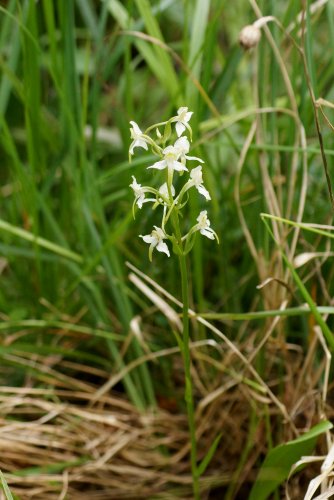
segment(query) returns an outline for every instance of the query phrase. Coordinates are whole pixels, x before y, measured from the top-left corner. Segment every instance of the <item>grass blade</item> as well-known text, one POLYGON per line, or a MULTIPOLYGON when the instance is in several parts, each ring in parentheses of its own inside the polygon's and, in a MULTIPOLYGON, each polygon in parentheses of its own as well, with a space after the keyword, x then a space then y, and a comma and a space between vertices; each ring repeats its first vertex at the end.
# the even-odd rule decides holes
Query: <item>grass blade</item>
POLYGON ((303 456, 311 454, 315 446, 318 437, 333 427, 330 421, 323 421, 318 424, 295 440, 277 446, 270 451, 266 457, 262 465, 255 483, 250 493, 249 500, 266 500, 284 480, 288 478, 291 467, 303 456))
POLYGON ((1 470, 0 471, 0 478, 3 490, 5 494, 6 500, 14 500, 12 495, 5 478, 1 470))
POLYGON ((199 477, 202 476, 210 463, 214 455, 220 441, 222 437, 222 433, 220 433, 215 439, 211 445, 208 451, 197 468, 197 473, 199 477))

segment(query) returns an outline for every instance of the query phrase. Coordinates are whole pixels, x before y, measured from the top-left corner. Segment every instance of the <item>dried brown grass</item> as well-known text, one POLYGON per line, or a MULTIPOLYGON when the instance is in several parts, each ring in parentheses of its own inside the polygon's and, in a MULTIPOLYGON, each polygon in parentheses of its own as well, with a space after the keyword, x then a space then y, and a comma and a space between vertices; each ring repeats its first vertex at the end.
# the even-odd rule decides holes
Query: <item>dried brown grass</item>
MULTIPOLYGON (((0 387, 0 466, 12 491, 22 500, 35 499, 153 499, 192 498, 187 419, 182 407, 183 385, 182 363, 177 347, 153 353, 149 352, 121 372, 111 374, 101 369, 92 372, 92 368, 56 357, 52 360, 41 355, 18 352, 10 355, 12 361, 39 368, 39 375, 30 377, 26 387, 0 387), (141 413, 120 393, 115 392, 115 387, 126 373, 142 362, 167 356, 171 357, 175 398, 171 401, 161 396, 158 409, 141 413)), ((266 372, 261 377, 252 365, 254 353, 265 331, 250 329, 248 337, 240 336, 239 342, 232 343, 220 329, 190 312, 194 326, 199 320, 211 333, 212 339, 192 343, 193 373, 196 396, 197 437, 199 444, 199 459, 203 457, 218 434, 222 432, 222 438, 214 458, 201 481, 202 498, 221 498, 230 484, 230 498, 244 498, 256 476, 256 465, 267 453, 268 437, 275 443, 292 439, 325 416, 329 418, 334 414, 326 402, 328 391, 323 391, 322 378, 329 364, 325 355, 318 363, 321 337, 314 335, 307 357, 299 346, 285 343, 281 337, 266 336, 266 372), (257 424, 252 429, 250 414, 257 424)), ((161 290, 156 283, 138 271, 136 280, 131 280, 145 293, 144 281, 149 284, 149 298, 164 314, 174 329, 178 324, 177 301, 161 290)), ((305 476, 299 475, 291 480, 290 491, 297 492, 295 498, 305 490, 305 476)), ((139 337, 149 330, 151 321, 148 316, 146 329, 138 327, 139 337)), ((284 328, 284 320, 273 318, 275 327, 279 320, 284 328)), ((159 364, 151 368, 159 375, 159 364)))
MULTIPOLYGON (((130 404, 118 395, 106 395, 101 397, 95 406, 91 407, 92 393, 61 389, 2 388, 0 392, 0 444, 1 450, 0 467, 4 472, 10 488, 22 499, 99 498, 103 499, 132 498, 167 498, 174 494, 178 497, 187 498, 191 491, 191 477, 188 465, 188 438, 186 417, 162 410, 141 414, 130 404)), ((226 476, 217 469, 208 474, 204 482, 208 488, 224 483, 226 476)), ((201 431, 211 434, 206 424, 201 431)))

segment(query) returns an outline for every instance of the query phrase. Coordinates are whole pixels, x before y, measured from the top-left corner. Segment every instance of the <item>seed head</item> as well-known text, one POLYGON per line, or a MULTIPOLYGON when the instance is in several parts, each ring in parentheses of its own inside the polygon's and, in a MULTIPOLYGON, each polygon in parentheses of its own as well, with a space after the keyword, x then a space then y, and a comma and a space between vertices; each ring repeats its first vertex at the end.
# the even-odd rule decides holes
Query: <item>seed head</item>
POLYGON ((242 47, 246 50, 248 50, 257 46, 260 40, 261 36, 261 31, 258 27, 253 24, 254 25, 248 25, 243 28, 240 33, 239 38, 239 42, 242 47))

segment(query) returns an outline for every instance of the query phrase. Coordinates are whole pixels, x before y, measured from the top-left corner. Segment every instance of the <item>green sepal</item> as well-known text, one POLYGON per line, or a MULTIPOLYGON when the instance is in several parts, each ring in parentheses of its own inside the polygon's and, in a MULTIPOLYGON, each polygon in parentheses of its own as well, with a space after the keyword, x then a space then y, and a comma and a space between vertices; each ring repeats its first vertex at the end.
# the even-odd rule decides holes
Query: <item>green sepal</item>
MULTIPOLYGON (((184 206, 188 203, 189 199, 189 195, 186 191, 185 195, 186 193, 187 198, 182 204, 178 204, 177 206, 178 210, 182 210, 184 206)), ((182 216, 181 212, 180 215, 182 216)))
POLYGON ((174 235, 170 237, 170 240, 172 244, 173 250, 174 253, 179 256, 183 255, 183 253, 182 249, 181 249, 177 239, 176 239, 174 235))
POLYGON ((185 126, 189 133, 190 142, 192 142, 192 130, 191 126, 187 123, 184 123, 185 126))
POLYGON ((168 141, 170 137, 172 132, 171 123, 172 122, 168 121, 165 126, 165 128, 163 136, 163 142, 164 144, 168 141))
POLYGON ((194 232, 190 234, 189 234, 187 238, 186 239, 184 253, 184 255, 187 255, 192 249, 194 245, 197 233, 198 232, 194 232))
POLYGON ((153 141, 152 140, 151 147, 152 153, 162 158, 162 149, 153 141))
POLYGON ((152 256, 154 247, 151 245, 150 244, 149 251, 149 259, 151 263, 152 261, 152 256))
POLYGON ((136 204, 136 200, 134 200, 132 206, 132 212, 133 218, 135 221, 135 214, 136 204))

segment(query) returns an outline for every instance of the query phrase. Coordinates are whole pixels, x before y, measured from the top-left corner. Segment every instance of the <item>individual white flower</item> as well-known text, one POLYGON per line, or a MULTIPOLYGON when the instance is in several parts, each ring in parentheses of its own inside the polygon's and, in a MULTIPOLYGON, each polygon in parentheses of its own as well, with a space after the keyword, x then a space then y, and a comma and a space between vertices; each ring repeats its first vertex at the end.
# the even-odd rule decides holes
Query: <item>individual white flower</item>
POLYGON ((218 237, 214 230, 210 227, 211 223, 207 216, 207 211, 205 210, 201 211, 199 215, 196 220, 197 220, 198 224, 194 227, 195 230, 200 232, 203 235, 212 240, 216 238, 218 242, 218 237))
POLYGON ((137 183, 135 176, 132 176, 133 181, 130 185, 134 192, 135 198, 134 204, 135 203, 141 210, 143 203, 152 201, 153 203, 156 199, 145 199, 145 194, 146 192, 150 192, 150 188, 146 188, 141 186, 141 184, 137 183))
POLYGON ((190 188, 190 186, 195 186, 199 193, 203 195, 206 199, 207 200, 211 200, 211 197, 209 193, 203 184, 202 168, 200 165, 190 171, 190 179, 188 182, 190 188))
POLYGON ((150 245, 149 250, 149 256, 150 262, 152 259, 152 253, 155 247, 159 252, 165 253, 168 257, 170 257, 170 253, 167 244, 162 241, 166 239, 166 235, 162 229, 156 226, 154 226, 155 229, 148 235, 143 235, 145 236, 140 235, 144 242, 148 243, 150 245))
POLYGON ((180 171, 188 171, 184 164, 179 161, 180 153, 178 149, 170 145, 163 150, 163 156, 164 156, 163 160, 158 161, 147 169, 155 168, 154 169, 162 170, 167 167, 171 171, 175 170, 180 171))
POLYGON ((188 123, 190 120, 193 113, 194 112, 188 112, 188 107, 180 107, 177 112, 177 117, 175 117, 176 124, 175 126, 178 137, 180 137, 186 128, 191 131, 190 127, 188 123))
POLYGON ((129 151, 130 155, 134 155, 134 148, 137 147, 141 147, 145 149, 146 150, 148 150, 147 141, 147 140, 139 127, 136 122, 132 121, 130 121, 131 126, 130 131, 131 137, 133 140, 129 148, 129 151))
MULTIPOLYGON (((159 189, 159 193, 165 198, 163 199, 159 199, 159 201, 164 202, 164 199, 169 199, 169 195, 167 183, 164 183, 159 189)), ((174 198, 175 195, 175 189, 173 185, 171 187, 171 193, 174 198)))
POLYGON ((180 154, 180 158, 182 163, 185 163, 187 159, 188 160, 196 160, 202 163, 204 163, 204 161, 198 157, 188 156, 187 155, 190 149, 190 144, 188 138, 184 136, 183 136, 176 140, 176 141, 174 145, 174 148, 178 150, 180 154))

